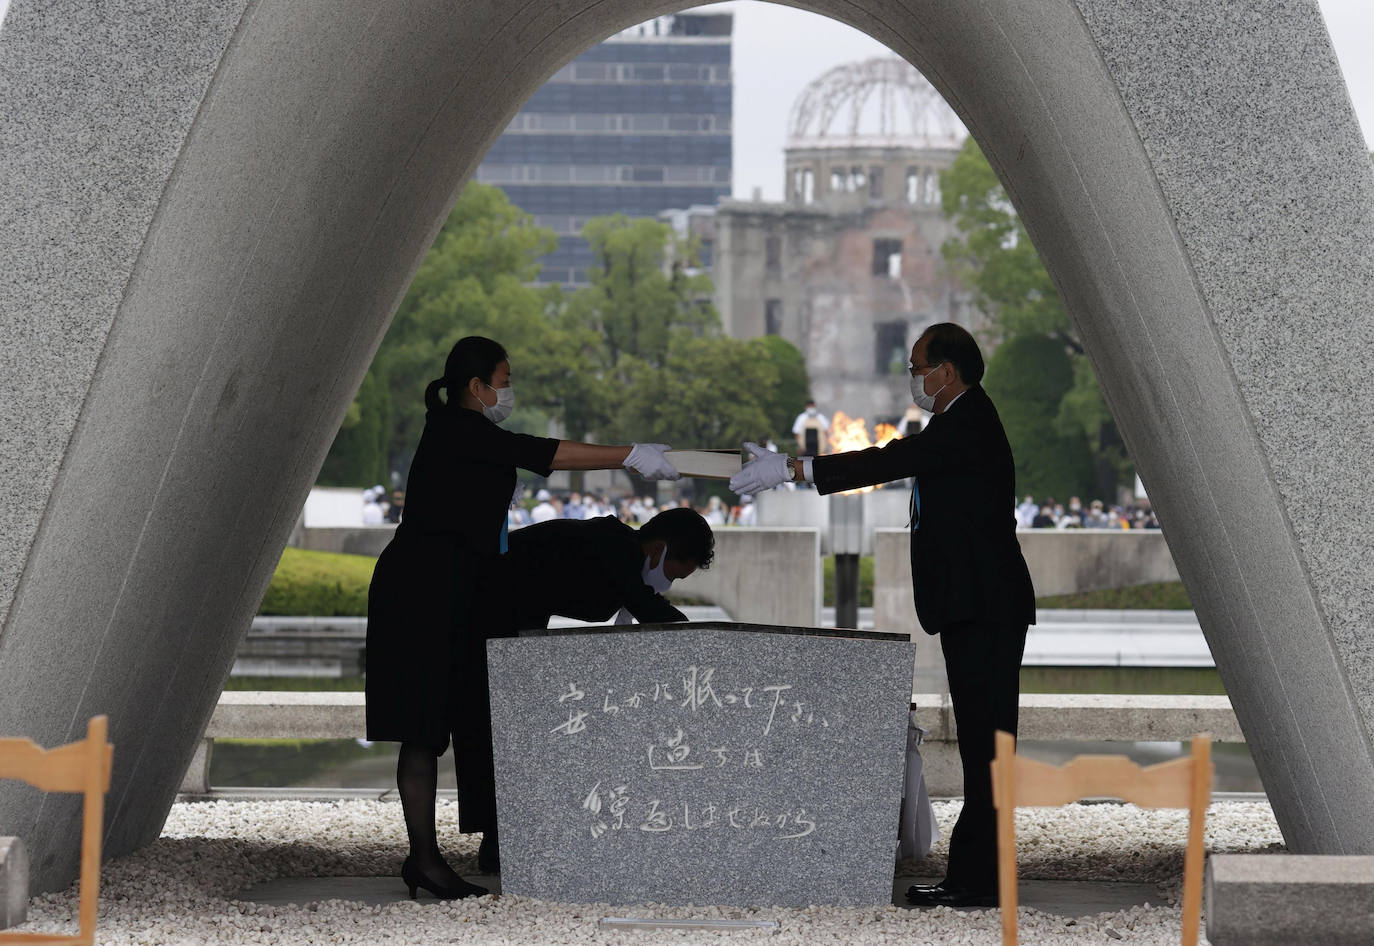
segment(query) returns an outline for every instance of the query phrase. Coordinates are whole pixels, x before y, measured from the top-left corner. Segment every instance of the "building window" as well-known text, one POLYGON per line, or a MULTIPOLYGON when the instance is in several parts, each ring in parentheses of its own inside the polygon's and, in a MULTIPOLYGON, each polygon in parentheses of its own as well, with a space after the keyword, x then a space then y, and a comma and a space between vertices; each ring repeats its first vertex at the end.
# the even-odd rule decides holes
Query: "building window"
POLYGON ((810 204, 814 202, 815 196, 815 178, 814 171, 810 168, 803 170, 801 194, 803 203, 810 204))
POLYGON ((776 272, 780 270, 781 266, 781 238, 777 236, 768 236, 765 240, 765 265, 767 270, 771 272, 776 272))
POLYGON ((918 169, 909 167, 906 172, 905 181, 905 197, 906 203, 913 205, 917 203, 919 199, 920 179, 918 169))
POLYGON ((866 184, 866 177, 863 168, 859 167, 853 167, 850 172, 849 185, 849 191, 857 193, 862 193, 866 184))
POLYGON ((875 372, 880 378, 904 371, 910 353, 907 341, 907 323, 903 320, 875 323, 875 372))
POLYGON ((782 330, 782 301, 778 299, 767 299, 765 303, 765 334, 772 336, 780 335, 782 330))
POLYGON ((883 196, 883 169, 880 167, 870 167, 868 177, 869 197, 873 199, 881 199, 883 196))
POLYGON ((938 181, 938 177, 935 172, 931 170, 925 171, 924 194, 924 201, 929 204, 938 204, 940 200, 938 181))
POLYGON ((899 278, 901 270, 901 261, 902 243, 901 239, 885 238, 878 238, 873 241, 873 249, 872 274, 876 276, 886 276, 890 278, 899 278))
POLYGON ((830 174, 829 191, 832 193, 838 193, 845 190, 846 182, 846 172, 842 169, 832 169, 830 174))

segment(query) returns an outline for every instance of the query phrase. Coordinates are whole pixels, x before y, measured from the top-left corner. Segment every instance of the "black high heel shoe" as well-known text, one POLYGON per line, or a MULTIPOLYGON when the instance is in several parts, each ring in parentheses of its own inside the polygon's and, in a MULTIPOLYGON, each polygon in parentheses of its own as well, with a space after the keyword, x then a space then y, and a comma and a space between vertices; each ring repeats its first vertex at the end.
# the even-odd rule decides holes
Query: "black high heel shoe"
POLYGON ((471 896, 482 896, 491 893, 487 889, 470 883, 457 876, 453 885, 445 885, 435 881, 427 875, 408 857, 403 864, 401 872, 402 880, 407 886, 411 899, 417 899, 417 888, 423 888, 436 897, 445 900, 461 899, 471 896))

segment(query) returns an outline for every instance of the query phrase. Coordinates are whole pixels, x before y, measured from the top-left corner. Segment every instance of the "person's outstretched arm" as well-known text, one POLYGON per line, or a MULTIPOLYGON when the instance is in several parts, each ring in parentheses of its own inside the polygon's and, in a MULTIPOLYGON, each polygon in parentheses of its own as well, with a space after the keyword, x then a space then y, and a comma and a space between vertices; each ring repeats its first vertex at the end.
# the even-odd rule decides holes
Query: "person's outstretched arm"
POLYGON ((669 445, 661 444, 638 443, 630 445, 600 445, 574 441, 562 440, 558 444, 553 460, 552 470, 593 470, 627 468, 650 480, 667 479, 671 480, 678 479, 680 474, 664 455, 669 445))

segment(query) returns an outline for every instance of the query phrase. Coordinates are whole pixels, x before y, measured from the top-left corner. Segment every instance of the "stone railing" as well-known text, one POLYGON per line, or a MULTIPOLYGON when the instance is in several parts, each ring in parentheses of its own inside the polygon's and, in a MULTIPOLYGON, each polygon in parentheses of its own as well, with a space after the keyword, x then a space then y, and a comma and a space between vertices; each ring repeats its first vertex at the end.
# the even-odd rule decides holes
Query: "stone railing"
MULTIPOLYGON (((1057 595, 1180 579, 1162 532, 1155 530, 1122 531, 1041 529, 1016 531, 1037 596, 1057 595)), ((906 529, 879 528, 874 531, 874 628, 881 631, 908 634, 918 643, 915 688, 942 689, 945 685, 945 668, 938 640, 925 635, 915 615, 910 558, 910 535, 906 529)))
MULTIPOLYGON (((1020 701, 1020 739, 1031 741, 1181 741, 1198 732, 1209 732, 1217 742, 1244 742, 1243 736, 1226 696, 1084 695, 1024 694, 1020 701)), ((354 739, 365 735, 364 694, 355 692, 229 691, 222 694, 180 789, 183 794, 205 794, 210 791, 209 764, 215 738, 354 739)), ((948 694, 926 693, 912 696, 912 708, 929 736, 922 751, 927 787, 933 796, 961 795, 962 787, 953 714, 948 694)))
MULTIPOLYGON (((1194 734, 1207 731, 1216 742, 1245 742, 1228 697, 1208 695, 1063 694, 1022 694, 1019 704, 1018 737, 1022 741, 1143 742, 1184 741, 1194 734)), ((930 794, 946 797, 962 795, 962 772, 956 744, 957 733, 949 694, 930 693, 912 695, 918 724, 929 733, 922 751, 923 772, 930 794)))

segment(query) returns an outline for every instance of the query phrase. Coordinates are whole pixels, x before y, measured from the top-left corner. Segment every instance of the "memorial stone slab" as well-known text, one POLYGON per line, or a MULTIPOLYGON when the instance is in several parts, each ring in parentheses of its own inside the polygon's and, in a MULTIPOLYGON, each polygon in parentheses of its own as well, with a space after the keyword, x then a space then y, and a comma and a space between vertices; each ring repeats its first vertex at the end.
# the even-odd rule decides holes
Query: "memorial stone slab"
POLYGON ((488 642, 503 889, 507 893, 568 902, 805 906, 811 904, 890 905, 914 651, 911 642, 899 635, 713 623, 541 632, 488 642))

